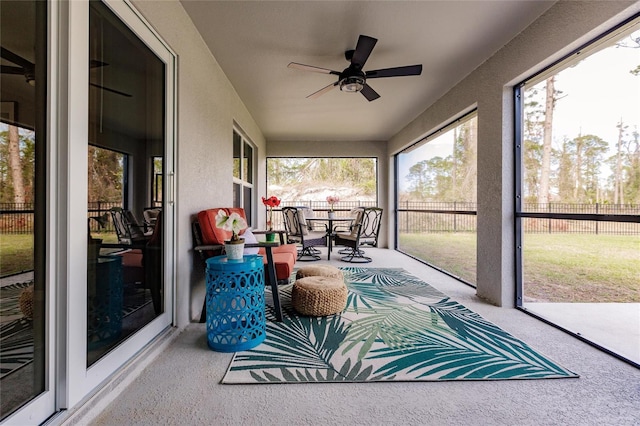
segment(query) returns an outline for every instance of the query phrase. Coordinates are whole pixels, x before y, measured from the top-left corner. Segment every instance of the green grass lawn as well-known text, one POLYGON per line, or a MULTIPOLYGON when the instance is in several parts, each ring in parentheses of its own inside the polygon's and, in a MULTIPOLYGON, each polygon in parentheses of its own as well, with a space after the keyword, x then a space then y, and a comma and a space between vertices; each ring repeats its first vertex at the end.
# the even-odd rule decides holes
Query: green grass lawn
POLYGON ((472 284, 476 283, 476 233, 425 233, 423 234, 400 234, 399 246, 402 251, 425 261, 447 271, 452 274, 465 280, 472 284))
MULTIPOLYGON (((640 236, 630 236, 582 234, 526 234, 524 241, 524 289, 525 301, 570 302, 640 302, 640 236)), ((472 233, 427 233, 423 234, 400 234, 400 246, 402 250, 418 258, 423 259, 472 283, 476 283, 476 235, 472 233)))
MULTIPOLYGON (((33 234, 0 234, 0 277, 11 275, 25 271, 29 271, 33 269, 33 234)), ((104 242, 117 243, 117 236, 113 233, 103 233, 93 232, 92 237, 102 239, 104 242)))
POLYGON ((33 234, 0 234, 0 277, 31 270, 33 269, 33 234))

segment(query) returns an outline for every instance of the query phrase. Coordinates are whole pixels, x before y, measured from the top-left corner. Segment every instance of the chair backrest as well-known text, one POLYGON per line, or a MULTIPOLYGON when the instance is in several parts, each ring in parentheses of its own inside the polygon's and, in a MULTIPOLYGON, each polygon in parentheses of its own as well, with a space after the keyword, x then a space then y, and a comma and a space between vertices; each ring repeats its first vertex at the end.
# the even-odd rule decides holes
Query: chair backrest
POLYGON ((201 211, 198 214, 198 221, 202 236, 202 243, 205 245, 223 245, 225 241, 230 240, 233 231, 228 231, 217 227, 215 218, 219 210, 223 210, 227 216, 233 213, 238 213, 242 218, 246 220, 245 212, 243 208, 233 208, 214 208, 201 211))
POLYGON ((131 244, 136 241, 140 241, 146 238, 141 225, 137 221, 134 215, 129 210, 125 210, 119 207, 114 207, 110 209, 113 224, 120 244, 131 244))
POLYGON ((303 211, 295 207, 283 207, 282 210, 285 230, 288 237, 292 237, 295 239, 302 239, 304 235, 308 235, 308 228, 304 222, 304 226, 300 219, 304 220, 304 215, 303 211))
POLYGON ((145 224, 147 224, 150 228, 154 229, 156 221, 162 210, 161 208, 148 208, 143 211, 143 216, 145 224))
POLYGON ((314 218, 315 214, 314 210, 310 207, 304 206, 298 206, 298 219, 301 225, 302 226, 307 228, 307 230, 312 231, 313 229, 313 225, 311 221, 307 222, 306 219, 309 218, 314 218))
POLYGON ((122 210, 120 207, 112 207, 110 211, 114 228, 116 232, 119 243, 124 244, 131 244, 131 237, 127 228, 124 221, 122 210))
POLYGON ((362 209, 361 218, 362 216, 360 231, 360 244, 368 244, 377 247, 378 241, 378 236, 381 224, 383 209, 375 207, 367 207, 362 209))
POLYGON ((145 237, 144 225, 140 223, 132 212, 128 210, 122 210, 124 221, 129 230, 130 235, 133 240, 139 239, 145 237))

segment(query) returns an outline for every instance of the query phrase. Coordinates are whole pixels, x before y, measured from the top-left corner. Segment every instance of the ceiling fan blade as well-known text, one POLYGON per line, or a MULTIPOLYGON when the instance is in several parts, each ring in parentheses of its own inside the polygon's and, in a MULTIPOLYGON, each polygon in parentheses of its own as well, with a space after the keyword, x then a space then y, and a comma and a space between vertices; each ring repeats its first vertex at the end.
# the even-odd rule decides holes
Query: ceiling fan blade
POLYGON ((365 98, 369 101, 373 101, 381 96, 372 88, 367 84, 365 82, 363 89, 360 91, 365 98))
POLYGON ((331 84, 307 96, 306 98, 316 99, 317 98, 325 93, 329 92, 329 91, 339 84, 336 82, 331 84))
POLYGON ((318 72, 319 73, 339 75, 340 74, 339 72, 324 68, 307 65, 292 62, 288 64, 288 68, 296 69, 304 71, 318 72))
POLYGON ((351 64, 357 66, 359 70, 362 69, 367 60, 371 53, 377 41, 377 39, 364 35, 360 35, 357 44, 356 48, 351 59, 351 64))
POLYGON ((23 75, 25 74, 25 70, 23 68, 19 67, 9 66, 5 65, 1 65, 1 73, 6 74, 10 74, 23 75))
POLYGON ((132 97, 132 95, 113 89, 90 82, 89 84, 92 86, 117 94, 127 97, 132 97))
POLYGON ((33 63, 22 57, 0 46, 0 57, 1 57, 28 70, 32 70, 36 67, 33 63))
POLYGON ((368 71, 364 74, 367 79, 372 78, 395 77, 400 76, 405 76, 420 75, 422 71, 422 65, 412 65, 410 66, 406 66, 375 70, 368 71))

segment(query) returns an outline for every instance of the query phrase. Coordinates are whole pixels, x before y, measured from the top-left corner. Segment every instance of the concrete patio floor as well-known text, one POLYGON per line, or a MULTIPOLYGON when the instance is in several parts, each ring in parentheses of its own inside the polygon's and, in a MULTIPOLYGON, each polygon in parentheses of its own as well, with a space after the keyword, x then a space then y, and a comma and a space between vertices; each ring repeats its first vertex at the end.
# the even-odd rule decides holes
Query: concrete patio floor
MULTIPOLYGON (((275 385, 225 385, 219 384, 233 355, 211 351, 207 346, 205 325, 193 323, 158 350, 157 358, 144 353, 130 371, 125 371, 96 398, 68 419, 67 424, 120 425, 196 425, 205 424, 228 425, 324 424, 375 425, 381 424, 516 425, 636 425, 640 423, 640 369, 607 354, 517 309, 495 307, 478 298, 474 289, 395 251, 380 249, 368 249, 375 261, 363 267, 398 267, 403 268, 527 343, 580 376, 576 379, 455 382, 359 383, 275 385)), ((337 266, 355 266, 340 261, 335 250, 331 262, 319 261, 337 266)), ((321 257, 326 260, 326 250, 321 257)))

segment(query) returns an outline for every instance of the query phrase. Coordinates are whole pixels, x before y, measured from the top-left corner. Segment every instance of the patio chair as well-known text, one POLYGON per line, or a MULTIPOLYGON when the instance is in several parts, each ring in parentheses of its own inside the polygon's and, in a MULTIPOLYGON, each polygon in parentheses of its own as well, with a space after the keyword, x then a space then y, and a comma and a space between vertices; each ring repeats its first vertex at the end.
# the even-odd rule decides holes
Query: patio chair
POLYGON ((146 208, 143 212, 144 226, 147 228, 144 230, 150 229, 154 229, 156 221, 162 210, 161 208, 146 208))
POLYGON ((144 226, 139 223, 131 211, 123 209, 119 207, 114 207, 110 209, 112 220, 117 236, 119 244, 132 245, 137 245, 142 246, 146 244, 153 234, 153 230, 146 230, 144 226))
POLYGON ((287 241, 297 244, 301 247, 298 251, 297 260, 304 261, 313 261, 320 260, 319 251, 314 247, 319 246, 326 246, 327 230, 320 231, 310 230, 305 218, 303 209, 292 207, 283 207, 282 209, 284 220, 284 224, 287 237, 287 241))
POLYGON ((341 251, 344 255, 341 259, 342 261, 356 263, 367 263, 372 261, 371 257, 367 257, 361 247, 364 245, 369 245, 373 247, 377 247, 383 209, 374 207, 367 207, 359 211, 349 233, 339 232, 335 234, 334 241, 335 245, 342 245, 348 247, 349 251, 345 253, 341 251))

